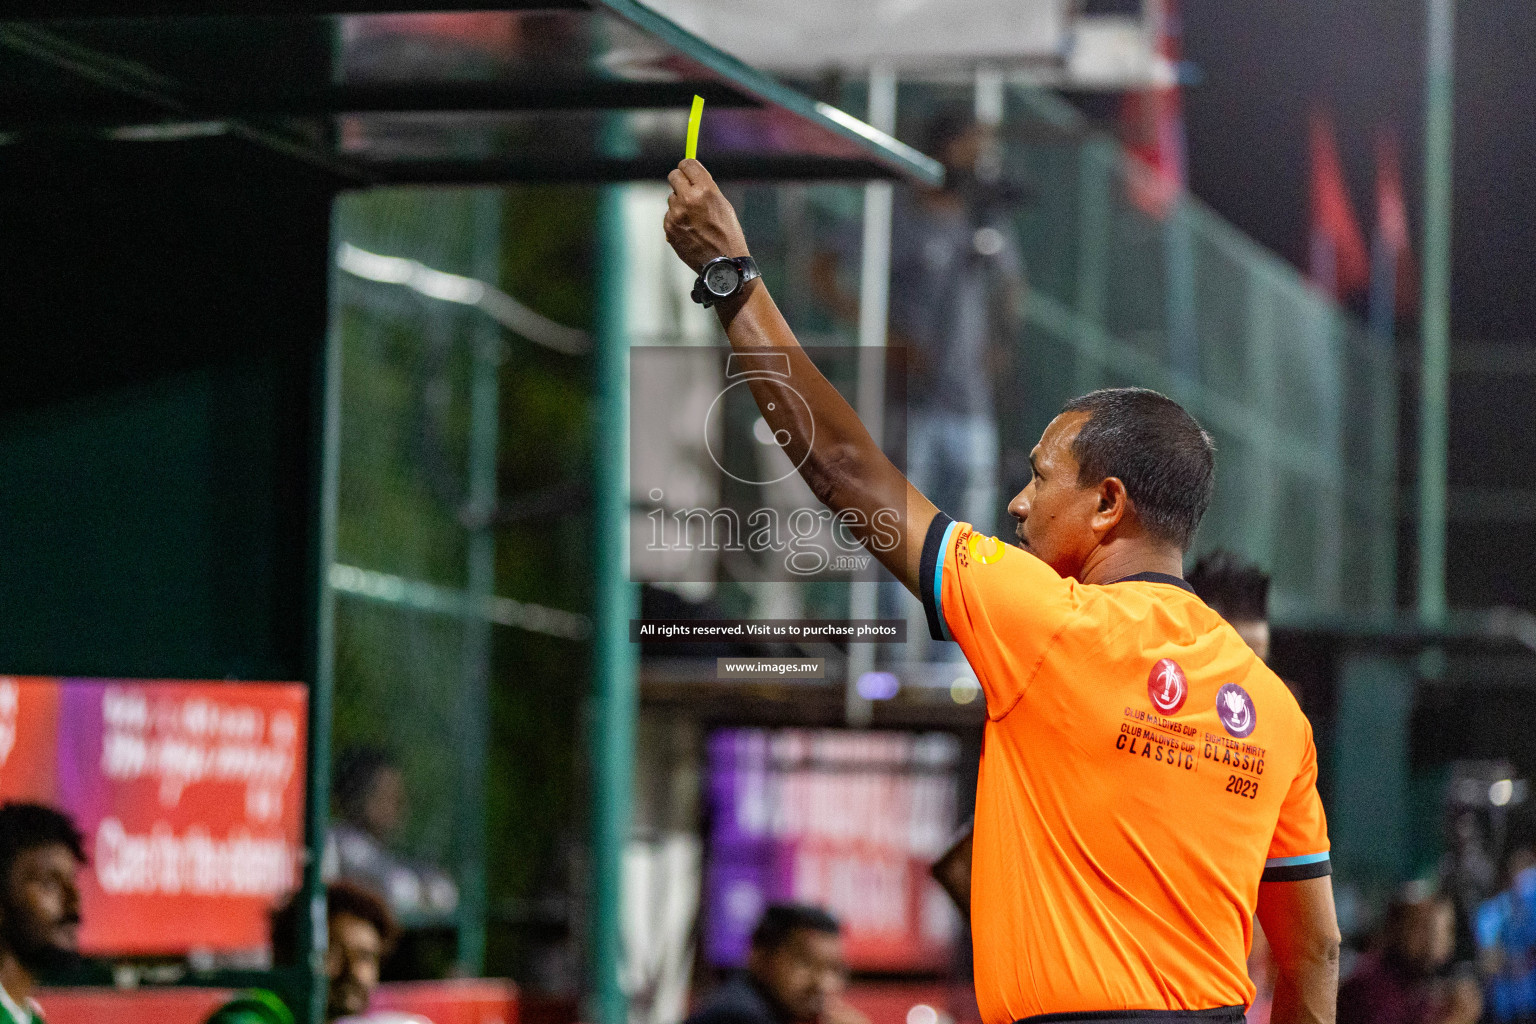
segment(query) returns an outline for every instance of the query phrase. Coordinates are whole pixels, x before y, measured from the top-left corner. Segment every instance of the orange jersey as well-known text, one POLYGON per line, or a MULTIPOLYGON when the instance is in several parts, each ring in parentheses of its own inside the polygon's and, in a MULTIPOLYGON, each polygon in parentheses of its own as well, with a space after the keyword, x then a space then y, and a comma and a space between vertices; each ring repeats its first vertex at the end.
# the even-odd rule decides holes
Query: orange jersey
POLYGON ((988 714, 977 796, 971 899, 976 991, 984 1022, 1002 1024, 1044 1013, 1142 1010, 1200 1010, 1248 1005, 1256 993, 1244 967, 1260 881, 1295 880, 1329 874, 1327 827, 1316 787, 1316 757, 1311 728, 1290 692, 1228 624, 1176 577, 1148 574, 1102 586, 1064 579, 1034 555, 938 516, 923 551, 923 599, 934 632, 959 643, 984 688, 988 714))

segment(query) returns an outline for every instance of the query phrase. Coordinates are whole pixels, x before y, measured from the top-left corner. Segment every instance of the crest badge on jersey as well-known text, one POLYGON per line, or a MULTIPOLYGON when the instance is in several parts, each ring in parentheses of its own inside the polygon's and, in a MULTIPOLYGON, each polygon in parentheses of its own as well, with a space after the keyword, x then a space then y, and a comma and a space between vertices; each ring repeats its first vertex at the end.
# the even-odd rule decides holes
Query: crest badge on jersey
POLYGON ((1148 681, 1148 694, 1152 704, 1161 714, 1170 715, 1175 713, 1183 706, 1188 694, 1187 680, 1181 668, 1174 660, 1165 658, 1157 662, 1152 668, 1148 681))
POLYGON ((1238 684, 1228 683, 1218 689, 1216 704, 1218 714, 1223 726, 1230 735, 1239 739, 1245 738, 1253 732, 1256 724, 1256 709, 1252 699, 1245 689, 1238 684))
POLYGON ((983 535, 973 531, 967 539, 967 544, 971 557, 980 564, 987 565, 995 563, 1003 557, 1003 545, 994 537, 983 535))

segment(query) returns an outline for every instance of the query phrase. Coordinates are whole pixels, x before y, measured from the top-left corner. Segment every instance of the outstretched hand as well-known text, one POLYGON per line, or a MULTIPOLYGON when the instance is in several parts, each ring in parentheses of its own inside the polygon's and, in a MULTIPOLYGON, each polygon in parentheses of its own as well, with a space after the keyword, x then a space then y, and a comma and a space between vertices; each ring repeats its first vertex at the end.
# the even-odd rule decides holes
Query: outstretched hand
POLYGON ((708 261, 720 256, 739 257, 749 255, 744 235, 734 210, 702 163, 694 159, 684 159, 667 177, 673 191, 668 198, 668 211, 663 220, 666 238, 680 259, 696 272, 708 261))

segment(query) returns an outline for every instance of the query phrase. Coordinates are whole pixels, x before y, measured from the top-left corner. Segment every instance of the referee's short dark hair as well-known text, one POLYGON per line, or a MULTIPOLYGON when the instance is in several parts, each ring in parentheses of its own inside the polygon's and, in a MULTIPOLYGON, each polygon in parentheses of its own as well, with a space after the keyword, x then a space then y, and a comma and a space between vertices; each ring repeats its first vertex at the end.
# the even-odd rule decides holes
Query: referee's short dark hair
POLYGON ((1267 620, 1270 576, 1257 566, 1243 560, 1231 551, 1219 549, 1201 557, 1185 577, 1202 601, 1229 621, 1238 620, 1267 620))
POLYGON ((840 925, 836 918, 822 908, 807 905, 789 904, 772 904, 764 911, 752 933, 751 945, 754 950, 770 953, 784 946, 796 931, 808 930, 835 935, 840 934, 840 925))
POLYGON ((1192 416, 1173 400, 1144 388, 1110 388, 1095 391, 1067 403, 1062 413, 1082 412, 1089 414, 1071 446, 1080 468, 1079 483, 1086 488, 1112 476, 1122 481, 1144 527, 1157 538, 1187 551, 1214 492, 1214 442, 1192 416))
POLYGON ((38 848, 57 844, 66 847, 78 863, 84 864, 87 860, 83 836, 70 817, 55 808, 40 804, 23 802, 6 802, 0 809, 0 884, 7 884, 16 860, 22 853, 38 848))

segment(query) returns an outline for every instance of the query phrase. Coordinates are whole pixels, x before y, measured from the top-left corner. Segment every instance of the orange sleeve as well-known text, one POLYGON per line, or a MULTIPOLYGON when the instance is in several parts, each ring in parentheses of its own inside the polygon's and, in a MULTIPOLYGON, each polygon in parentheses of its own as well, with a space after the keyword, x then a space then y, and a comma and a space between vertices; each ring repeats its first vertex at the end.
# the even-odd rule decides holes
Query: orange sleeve
POLYGON ((1317 790, 1317 766, 1316 751, 1310 724, 1304 720, 1303 739, 1305 746, 1300 767, 1285 797, 1267 855, 1262 881, 1295 881, 1331 874, 1331 866, 1325 813, 1317 790))
POLYGON ((1078 612, 1074 586, 1035 556, 1015 546, 973 531, 968 524, 955 522, 941 514, 936 516, 927 536, 920 565, 921 595, 933 637, 958 642, 984 690, 989 716, 999 720, 1014 707, 1033 678, 1051 644, 1078 612))

